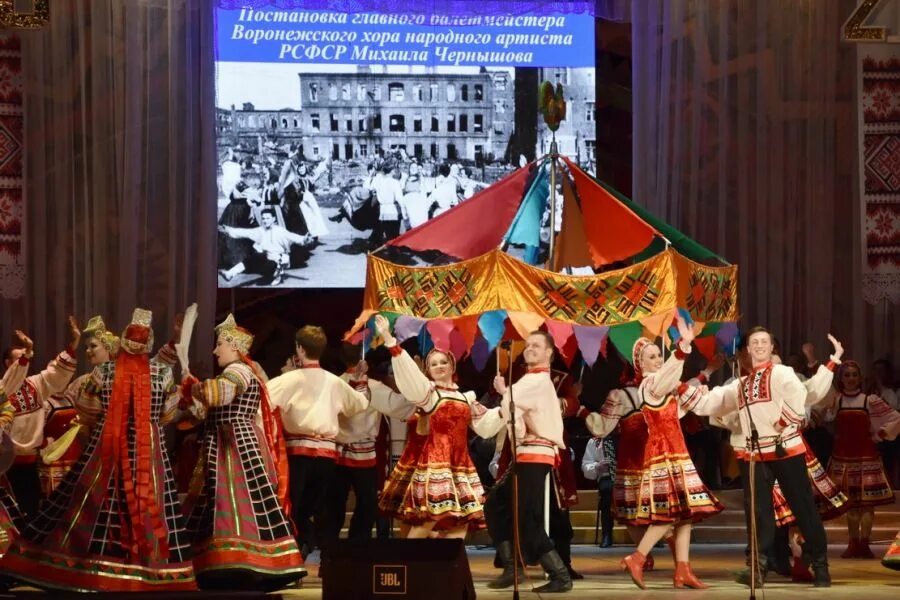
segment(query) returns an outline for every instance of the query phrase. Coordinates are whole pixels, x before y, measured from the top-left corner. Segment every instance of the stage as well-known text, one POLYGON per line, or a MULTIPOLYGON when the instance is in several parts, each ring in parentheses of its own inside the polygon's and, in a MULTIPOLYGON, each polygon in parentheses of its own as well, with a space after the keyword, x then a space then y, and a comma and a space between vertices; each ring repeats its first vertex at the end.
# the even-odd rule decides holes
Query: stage
MULTIPOLYGON (((655 550, 657 569, 646 576, 647 591, 640 591, 624 573, 618 570, 618 561, 632 550, 625 545, 602 550, 591 546, 573 547, 574 567, 587 578, 576 582, 573 591, 564 595, 548 594, 543 597, 565 597, 575 599, 630 598, 658 593, 670 598, 701 596, 706 600, 740 600, 748 598, 750 589, 734 582, 730 574, 743 566, 743 546, 727 544, 703 544, 692 548, 692 565, 697 575, 712 586, 707 590, 673 590, 671 578, 673 569, 667 547, 655 550)), ((766 586, 757 595, 760 600, 771 598, 808 598, 813 594, 823 594, 832 599, 896 599, 900 593, 900 573, 882 567, 879 560, 845 560, 837 558, 845 547, 835 545, 828 547, 833 584, 831 588, 817 589, 808 584, 795 584, 775 573, 770 576, 766 586)), ((487 582, 500 572, 492 567, 493 550, 468 547, 468 555, 478 598, 512 598, 512 590, 498 591, 487 589, 487 582)), ((279 593, 285 598, 320 598, 322 581, 316 575, 315 554, 308 565, 311 575, 306 578, 302 589, 285 590, 279 593)), ((540 569, 536 567, 528 570, 537 585, 542 584, 540 569)), ((537 598, 528 584, 521 588, 522 598, 537 598)), ((872 545, 873 551, 880 556, 886 551, 887 544, 872 545)))

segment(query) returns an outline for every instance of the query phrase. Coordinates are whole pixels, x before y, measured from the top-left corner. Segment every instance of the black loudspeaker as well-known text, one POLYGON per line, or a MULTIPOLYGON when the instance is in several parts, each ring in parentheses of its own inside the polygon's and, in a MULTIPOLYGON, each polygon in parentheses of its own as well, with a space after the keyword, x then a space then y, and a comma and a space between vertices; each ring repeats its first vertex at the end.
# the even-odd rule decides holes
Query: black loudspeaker
POLYGON ((405 599, 416 600, 474 600, 476 597, 463 539, 385 539, 369 541, 365 543, 341 541, 329 548, 323 571, 323 600, 405 599))

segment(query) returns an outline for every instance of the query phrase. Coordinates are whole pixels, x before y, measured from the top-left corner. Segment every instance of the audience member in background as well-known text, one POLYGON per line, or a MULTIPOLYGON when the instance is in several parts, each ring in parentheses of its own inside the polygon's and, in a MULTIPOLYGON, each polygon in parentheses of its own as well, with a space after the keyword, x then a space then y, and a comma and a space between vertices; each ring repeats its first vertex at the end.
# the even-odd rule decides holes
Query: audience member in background
POLYGON ((602 533, 599 547, 605 548, 613 546, 613 523, 612 506, 616 464, 615 459, 615 437, 611 435, 603 438, 593 437, 587 443, 582 461, 582 471, 586 479, 598 482, 598 503, 599 523, 602 533))
POLYGON ((801 349, 805 359, 806 364, 802 372, 802 375, 806 378, 812 377, 817 371, 820 363, 816 355, 815 345, 812 342, 808 341, 802 345, 801 349))

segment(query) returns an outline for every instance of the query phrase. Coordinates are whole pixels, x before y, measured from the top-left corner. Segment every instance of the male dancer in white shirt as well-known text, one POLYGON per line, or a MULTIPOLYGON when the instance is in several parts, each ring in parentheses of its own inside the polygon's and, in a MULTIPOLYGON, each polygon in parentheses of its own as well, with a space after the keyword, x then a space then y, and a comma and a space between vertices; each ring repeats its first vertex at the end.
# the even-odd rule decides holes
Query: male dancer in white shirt
MULTIPOLYGON (((528 336, 523 354, 529 371, 509 388, 501 375, 496 376, 494 384, 496 391, 502 395, 501 414, 509 420, 511 399, 515 406, 514 430, 516 445, 516 473, 518 480, 518 510, 520 543, 526 562, 537 560, 548 574, 551 581, 534 590, 539 593, 568 591, 572 589, 572 581, 566 566, 555 549, 543 526, 545 480, 558 459, 558 448, 564 448, 562 417, 555 387, 549 374, 554 348, 552 338, 545 332, 537 331, 528 336)), ((485 506, 485 514, 489 531, 496 546, 505 571, 488 586, 495 589, 508 587, 514 584, 514 571, 512 493, 511 468, 491 491, 485 506)))

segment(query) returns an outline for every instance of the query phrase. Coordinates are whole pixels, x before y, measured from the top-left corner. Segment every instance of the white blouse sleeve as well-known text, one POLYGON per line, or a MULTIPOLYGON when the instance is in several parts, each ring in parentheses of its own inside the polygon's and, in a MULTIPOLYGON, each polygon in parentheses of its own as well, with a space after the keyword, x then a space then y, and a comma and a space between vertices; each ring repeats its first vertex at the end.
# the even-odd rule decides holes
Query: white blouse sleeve
POLYGON ((430 412, 436 404, 438 397, 434 392, 434 383, 426 377, 406 351, 401 349, 400 353, 392 358, 392 364, 396 383, 401 394, 410 402, 426 412, 430 412))
POLYGON ((504 420, 501 415, 499 406, 491 409, 487 408, 476 399, 474 392, 466 392, 464 395, 470 407, 470 426, 475 433, 481 437, 487 439, 494 437, 503 428, 504 420))

